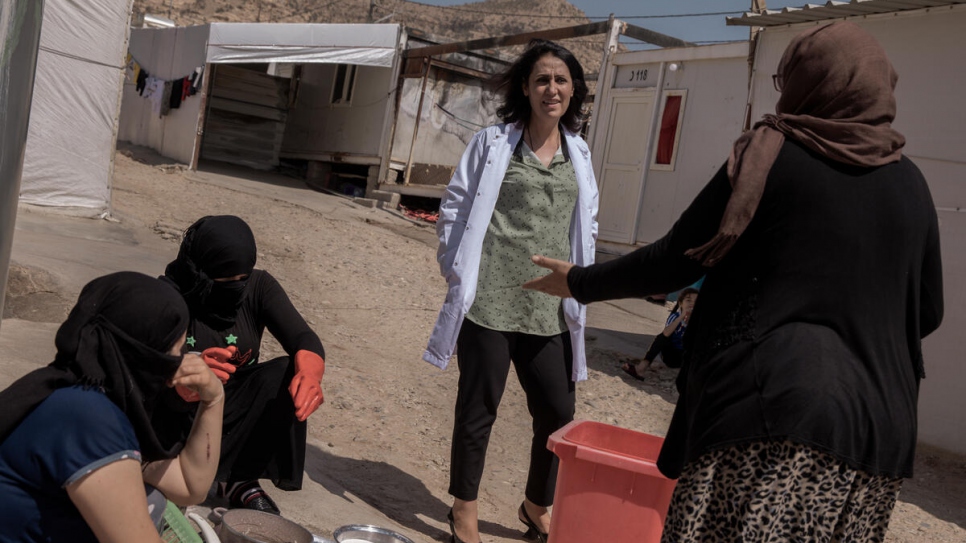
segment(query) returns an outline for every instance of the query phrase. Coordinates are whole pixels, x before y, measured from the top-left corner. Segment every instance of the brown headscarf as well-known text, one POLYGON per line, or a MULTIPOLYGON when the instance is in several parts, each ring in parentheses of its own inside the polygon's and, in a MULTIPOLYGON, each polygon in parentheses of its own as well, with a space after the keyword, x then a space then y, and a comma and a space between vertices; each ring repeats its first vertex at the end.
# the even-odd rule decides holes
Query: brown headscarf
POLYGON ((767 115, 736 140, 728 161, 727 171, 733 189, 717 233, 710 241, 684 253, 709 267, 714 266, 725 256, 752 220, 762 195, 768 174, 786 138, 790 137, 815 152, 835 161, 850 165, 876 167, 899 160, 906 139, 891 127, 897 109, 893 92, 898 77, 883 48, 872 36, 853 23, 838 22, 805 31, 793 37, 778 66, 778 76, 782 85, 782 93, 776 107, 776 115, 767 115))

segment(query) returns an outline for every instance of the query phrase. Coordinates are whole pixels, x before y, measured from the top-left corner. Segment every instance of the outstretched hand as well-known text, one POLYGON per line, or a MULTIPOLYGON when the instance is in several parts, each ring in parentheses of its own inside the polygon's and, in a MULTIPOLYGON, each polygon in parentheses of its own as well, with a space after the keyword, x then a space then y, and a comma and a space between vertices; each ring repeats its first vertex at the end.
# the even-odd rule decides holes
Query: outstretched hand
POLYGON ((534 279, 523 284, 523 288, 542 292, 563 298, 567 298, 572 297, 567 281, 567 274, 574 265, 565 261, 553 259, 538 255, 533 255, 530 260, 535 264, 550 270, 550 274, 534 279))

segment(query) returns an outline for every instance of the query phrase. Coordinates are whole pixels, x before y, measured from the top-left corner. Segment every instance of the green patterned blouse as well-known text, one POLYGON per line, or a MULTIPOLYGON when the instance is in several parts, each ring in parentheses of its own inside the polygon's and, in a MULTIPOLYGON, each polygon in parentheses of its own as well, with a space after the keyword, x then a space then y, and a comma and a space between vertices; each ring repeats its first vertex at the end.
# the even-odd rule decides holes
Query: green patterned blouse
POLYGON ((544 293, 522 289, 521 284, 548 272, 530 262, 531 255, 538 254, 561 260, 570 260, 570 226, 578 195, 578 186, 573 165, 559 149, 549 166, 545 167, 527 145, 522 141, 510 161, 483 243, 479 276, 475 300, 466 317, 477 324, 494 330, 552 336, 567 331, 560 299, 544 293))

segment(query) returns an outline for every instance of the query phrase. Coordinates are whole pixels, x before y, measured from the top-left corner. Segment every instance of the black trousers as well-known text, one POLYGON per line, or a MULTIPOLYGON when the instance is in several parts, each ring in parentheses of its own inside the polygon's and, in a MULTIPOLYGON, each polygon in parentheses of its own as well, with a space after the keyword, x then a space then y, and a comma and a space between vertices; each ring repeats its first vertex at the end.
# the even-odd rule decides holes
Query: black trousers
POLYGON ((644 358, 652 363, 660 353, 664 364, 670 368, 680 368, 682 364, 682 351, 675 348, 671 341, 670 337, 666 336, 662 333, 658 333, 655 337, 644 358))
MULTIPOLYGON (((294 375, 294 365, 288 357, 284 356, 261 363, 238 367, 224 387, 225 399, 220 459, 215 481, 231 483, 259 479, 270 479, 281 490, 299 490, 302 486, 308 423, 296 421, 294 403, 287 389, 294 375)), ((152 423, 166 448, 186 441, 192 427, 197 404, 185 402, 170 388, 162 398, 162 406, 154 411, 152 423)))
POLYGON ((548 438, 552 433, 573 420, 575 409, 575 387, 571 377, 573 358, 569 333, 546 337, 521 333, 496 331, 478 325, 467 319, 463 322, 457 345, 458 364, 460 371, 451 454, 450 495, 469 502, 477 499, 490 434, 505 387, 512 361, 526 396, 533 429, 528 476, 525 497, 538 506, 552 506, 556 480, 558 459, 547 447, 548 438))
POLYGON ((295 420, 295 409, 288 388, 294 374, 294 366, 288 357, 281 357, 254 365, 239 367, 225 386, 226 402, 224 412, 221 458, 215 480, 230 483, 263 478, 270 479, 281 490, 300 490, 302 483, 307 433, 307 423, 295 420))

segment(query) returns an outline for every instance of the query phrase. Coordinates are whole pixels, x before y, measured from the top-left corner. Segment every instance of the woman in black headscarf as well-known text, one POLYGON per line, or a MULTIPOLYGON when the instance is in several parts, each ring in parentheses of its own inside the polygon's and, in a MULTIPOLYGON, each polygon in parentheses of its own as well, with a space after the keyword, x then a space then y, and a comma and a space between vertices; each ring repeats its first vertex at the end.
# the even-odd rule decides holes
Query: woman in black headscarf
POLYGON ((939 327, 943 315, 942 274, 937 216, 926 180, 913 162, 903 155, 904 137, 894 129, 896 73, 880 43, 853 22, 838 22, 809 29, 792 39, 778 66, 774 81, 781 94, 774 115, 768 115, 736 141, 731 157, 661 240, 612 261, 584 268, 537 257, 533 260, 554 273, 524 286, 588 302, 671 291, 707 275, 684 337, 684 362, 678 378, 679 397, 657 465, 667 477, 678 478, 664 530, 663 541, 883 541, 903 477, 911 477, 915 450, 919 384, 924 375, 921 340, 939 327))
POLYGON ((216 478, 222 485, 220 490, 233 507, 244 507, 278 514, 278 508, 259 484, 258 479, 270 479, 281 490, 300 490, 302 481, 306 439, 306 418, 324 401, 320 385, 324 369, 324 350, 320 340, 297 311, 280 285, 268 272, 254 269, 257 254, 254 236, 249 226, 240 218, 233 216, 208 216, 200 219, 186 230, 177 258, 167 266, 164 278, 178 287, 191 311, 187 340, 188 349, 202 352, 204 359, 225 384, 226 404, 221 459, 216 478), (264 362, 259 362, 259 346, 266 327, 289 355, 264 362))
POLYGON ((163 281, 133 272, 120 272, 96 279, 84 287, 74 308, 56 335, 57 354, 52 364, 25 375, 0 394, 0 494, 3 498, 3 513, 0 517, 0 542, 56 542, 160 541, 156 525, 151 520, 145 484, 152 486, 180 506, 202 502, 217 469, 224 401, 223 387, 198 355, 181 356, 189 314, 179 294, 163 281), (186 440, 164 445, 151 421, 161 411, 160 396, 166 388, 176 386, 190 392, 199 399, 191 431, 186 440))

